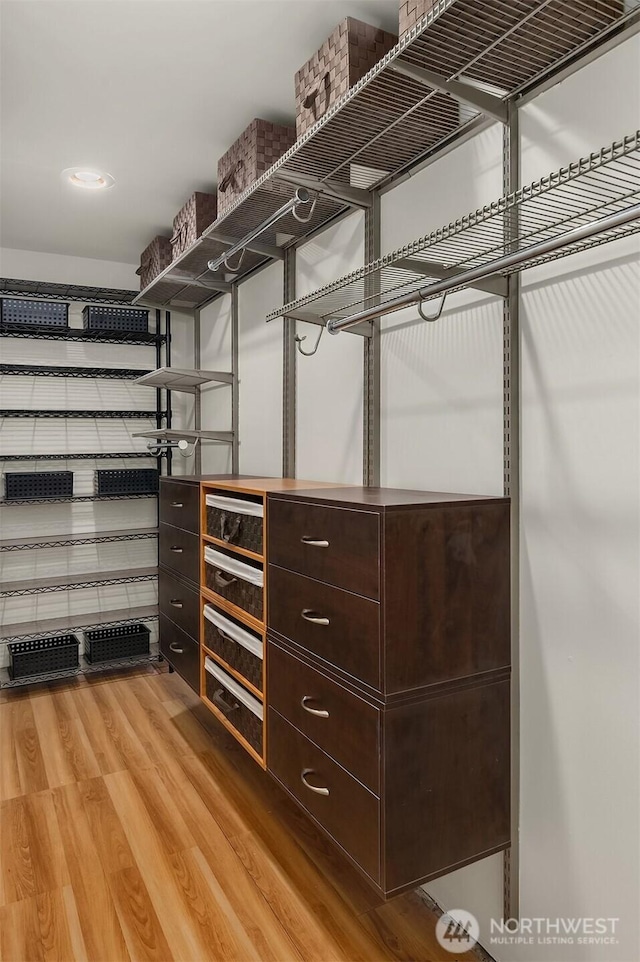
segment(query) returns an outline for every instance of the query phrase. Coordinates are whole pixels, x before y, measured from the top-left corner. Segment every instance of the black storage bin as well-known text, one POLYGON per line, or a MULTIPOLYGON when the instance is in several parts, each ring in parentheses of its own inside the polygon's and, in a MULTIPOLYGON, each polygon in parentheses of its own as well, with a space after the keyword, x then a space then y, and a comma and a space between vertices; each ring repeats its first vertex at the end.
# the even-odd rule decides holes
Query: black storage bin
POLYGON ((106 662, 148 654, 150 650, 150 630, 143 624, 135 624, 102 629, 84 631, 85 646, 84 657, 91 664, 106 662))
POLYGON ((204 626, 204 643, 207 649, 215 654, 262 693, 263 687, 263 660, 242 642, 231 636, 225 628, 229 626, 232 631, 234 626, 250 637, 249 644, 253 638, 252 648, 262 647, 263 643, 261 638, 245 626, 229 615, 217 611, 212 606, 206 605, 205 609, 204 626), (218 619, 218 623, 212 622, 207 616, 207 611, 214 612, 218 619), (225 626, 220 626, 219 621, 226 622, 225 626))
POLYGON ((86 305, 83 311, 84 328, 88 330, 102 330, 119 331, 125 333, 148 333, 148 319, 149 311, 141 309, 116 307, 107 305, 86 305))
POLYGON ((226 687, 224 683, 208 671, 205 671, 205 687, 207 699, 221 712, 229 723, 251 746, 261 757, 263 753, 263 724, 261 719, 226 687))
POLYGON ((45 327, 68 328, 69 324, 68 317, 68 304, 51 301, 44 301, 27 299, 1 298, 0 318, 2 325, 16 325, 34 327, 45 327))
MULTIPOLYGON (((218 565, 214 556, 213 549, 206 547, 205 552, 205 583, 210 590, 229 602, 249 613, 259 621, 263 621, 263 587, 253 583, 237 572, 242 570, 262 573, 262 565, 243 560, 241 564, 236 557, 232 559, 236 565, 236 570, 231 572, 218 565)), ((224 555, 223 551, 216 549, 215 554, 224 555)), ((225 557, 232 558, 228 553, 225 557)))
POLYGON ((15 500, 22 500, 73 497, 73 472, 67 471, 57 471, 55 472, 11 472, 5 473, 5 497, 6 501, 15 500))
POLYGON ((98 469, 95 473, 95 491, 97 495, 130 494, 157 494, 159 489, 159 478, 158 469, 98 469))
POLYGON ((231 495, 226 491, 209 491, 206 496, 206 512, 207 534, 233 546, 239 546, 262 556, 263 550, 263 498, 243 494, 236 496, 231 495))
POLYGON ((11 679, 15 679, 71 669, 79 667, 79 642, 77 636, 70 634, 27 641, 10 643, 8 647, 10 658, 9 675, 11 679))

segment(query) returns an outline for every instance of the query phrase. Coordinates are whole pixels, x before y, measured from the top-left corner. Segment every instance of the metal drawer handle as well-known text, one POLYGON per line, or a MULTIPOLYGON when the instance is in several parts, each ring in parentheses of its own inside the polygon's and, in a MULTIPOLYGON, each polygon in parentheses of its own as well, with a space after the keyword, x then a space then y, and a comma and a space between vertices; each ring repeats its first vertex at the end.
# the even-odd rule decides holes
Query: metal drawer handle
POLYGON ((329 541, 321 539, 317 539, 310 536, 304 535, 300 539, 303 544, 325 548, 329 548, 329 541))
POLYGON ((184 649, 180 647, 177 646, 176 643, 169 643, 169 648, 172 652, 180 654, 184 653, 184 649))
POLYGON ((313 624, 324 626, 328 626, 330 623, 329 619, 316 613, 310 609, 302 609, 301 615, 304 620, 313 624))
POLYGON ((175 553, 183 553, 183 548, 178 546, 171 546, 170 550, 175 553))
POLYGON ((312 696, 304 695, 301 700, 301 705, 304 710, 309 713, 315 716, 325 718, 329 718, 329 712, 326 710, 315 709, 308 706, 307 702, 313 700, 312 696))
POLYGON ((183 608, 183 602, 182 602, 177 599, 171 599, 170 602, 171 605, 176 608, 183 608))
POLYGON ((177 502, 172 502, 171 505, 172 507, 177 508, 183 508, 183 503, 177 502))
POLYGON ((312 769, 304 769, 301 774, 301 780, 305 787, 315 793, 325 796, 329 796, 330 792, 328 788, 324 787, 316 787, 310 784, 307 780, 306 776, 314 773, 312 769))

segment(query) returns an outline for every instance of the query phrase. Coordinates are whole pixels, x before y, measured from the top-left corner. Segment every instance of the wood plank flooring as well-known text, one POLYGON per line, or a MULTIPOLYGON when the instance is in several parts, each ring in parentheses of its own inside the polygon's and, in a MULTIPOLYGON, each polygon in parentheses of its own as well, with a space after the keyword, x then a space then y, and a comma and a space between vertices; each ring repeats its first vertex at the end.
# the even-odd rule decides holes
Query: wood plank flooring
POLYGON ((446 953, 435 940, 435 916, 414 892, 384 905, 275 784, 234 742, 176 674, 147 669, 132 673, 5 693, 0 700, 0 959, 9 962, 120 962, 131 960, 195 962, 377 962, 381 960, 431 962, 472 957, 446 953))

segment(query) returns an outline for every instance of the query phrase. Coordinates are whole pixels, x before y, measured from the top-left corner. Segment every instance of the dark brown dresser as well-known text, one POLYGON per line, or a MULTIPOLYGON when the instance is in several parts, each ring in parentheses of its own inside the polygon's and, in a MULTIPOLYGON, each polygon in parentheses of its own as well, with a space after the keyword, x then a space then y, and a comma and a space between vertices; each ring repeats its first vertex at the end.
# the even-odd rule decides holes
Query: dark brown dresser
POLYGON ((267 664, 267 769, 385 898, 509 846, 510 652, 509 504, 507 499, 354 487, 268 494, 267 664))
POLYGON ((161 653, 167 661, 199 695, 200 682, 199 611, 200 548, 199 544, 200 522, 200 491, 199 480, 162 477, 160 483, 159 570, 159 644, 161 653))

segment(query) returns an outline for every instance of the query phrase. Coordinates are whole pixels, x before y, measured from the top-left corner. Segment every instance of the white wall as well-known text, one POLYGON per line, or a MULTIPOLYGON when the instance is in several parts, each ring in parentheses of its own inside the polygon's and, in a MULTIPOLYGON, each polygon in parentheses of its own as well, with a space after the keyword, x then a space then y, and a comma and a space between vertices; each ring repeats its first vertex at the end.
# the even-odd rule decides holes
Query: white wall
POLYGON ((101 286, 127 290, 139 290, 139 279, 135 273, 137 265, 47 253, 0 248, 0 274, 5 277, 23 280, 36 280, 57 283, 69 283, 90 286, 101 286))

